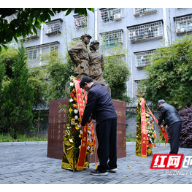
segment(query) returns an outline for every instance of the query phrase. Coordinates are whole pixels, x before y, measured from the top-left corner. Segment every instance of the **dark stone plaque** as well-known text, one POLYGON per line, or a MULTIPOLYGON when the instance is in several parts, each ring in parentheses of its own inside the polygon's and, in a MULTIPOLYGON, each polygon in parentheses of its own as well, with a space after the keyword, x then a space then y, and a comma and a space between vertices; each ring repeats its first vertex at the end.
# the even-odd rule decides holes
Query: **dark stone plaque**
MULTIPOLYGON (((63 138, 65 133, 67 120, 67 110, 63 108, 58 104, 60 103, 66 107, 68 108, 68 102, 67 98, 63 99, 55 100, 50 101, 49 110, 49 121, 48 140, 47 157, 59 159, 62 159, 63 151, 63 138)), ((118 101, 116 100, 112 100, 117 114, 117 158, 127 157, 126 156, 126 107, 125 102, 118 101)), ((94 155, 88 157, 89 161, 89 163, 91 163, 95 162, 95 158, 94 155)), ((97 122, 93 121, 93 124, 95 135, 96 136, 96 123, 97 122)), ((96 137, 96 146, 97 145, 98 147, 98 142, 96 137)))
POLYGON ((66 107, 67 109, 68 107, 68 102, 67 98, 63 99, 55 100, 50 101, 49 110, 49 123, 48 136, 48 140, 47 157, 59 159, 62 159, 63 149, 63 137, 65 133, 66 129, 67 117, 67 111, 69 111, 65 109, 60 106, 60 103, 66 107))

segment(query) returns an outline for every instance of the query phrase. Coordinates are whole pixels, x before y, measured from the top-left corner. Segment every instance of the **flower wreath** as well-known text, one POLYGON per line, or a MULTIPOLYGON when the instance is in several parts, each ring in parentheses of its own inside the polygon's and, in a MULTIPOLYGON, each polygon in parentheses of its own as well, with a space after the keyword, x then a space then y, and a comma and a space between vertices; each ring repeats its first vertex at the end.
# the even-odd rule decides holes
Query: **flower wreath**
MULTIPOLYGON (((68 98, 69 104, 67 118, 67 129, 66 131, 69 137, 70 137, 69 142, 73 144, 74 146, 74 156, 76 160, 77 161, 79 157, 79 152, 81 145, 82 134, 82 130, 79 129, 81 124, 81 119, 79 113, 78 107, 77 98, 74 80, 75 77, 71 76, 70 76, 69 80, 69 84, 68 88, 69 92, 68 98)), ((93 142, 92 133, 89 129, 90 129, 90 125, 89 124, 88 131, 87 146, 87 150, 86 154, 88 154, 92 155, 94 152, 94 146, 93 142)), ((82 91, 83 99, 83 103, 85 109, 86 103, 84 93, 84 91, 82 91)))
MULTIPOLYGON (((148 110, 146 106, 145 107, 146 111, 145 115, 147 128, 147 154, 148 156, 153 154, 152 152, 152 148, 156 148, 156 141, 157 135, 153 127, 154 122, 153 118, 151 114, 148 110)), ((136 118, 137 124, 137 128, 136 141, 138 144, 136 146, 136 154, 139 155, 141 154, 141 143, 142 139, 141 128, 141 104, 138 100, 137 105, 137 114, 136 118)))

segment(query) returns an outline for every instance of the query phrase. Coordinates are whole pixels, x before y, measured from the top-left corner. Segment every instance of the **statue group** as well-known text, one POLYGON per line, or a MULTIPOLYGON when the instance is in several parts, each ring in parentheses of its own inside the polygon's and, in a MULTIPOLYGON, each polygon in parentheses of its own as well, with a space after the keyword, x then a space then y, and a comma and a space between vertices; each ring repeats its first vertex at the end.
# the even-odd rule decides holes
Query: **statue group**
POLYGON ((84 76, 88 76, 92 78, 94 82, 96 82, 103 86, 109 91, 109 92, 111 96, 111 91, 109 85, 105 79, 104 80, 102 71, 104 70, 104 59, 103 55, 96 51, 99 49, 99 43, 97 40, 90 42, 90 41, 92 37, 90 35, 86 34, 85 34, 81 36, 81 42, 79 42, 70 49, 69 50, 68 52, 75 65, 74 73, 76 78, 80 79, 84 76), (90 43, 90 51, 88 54, 87 45, 90 43))

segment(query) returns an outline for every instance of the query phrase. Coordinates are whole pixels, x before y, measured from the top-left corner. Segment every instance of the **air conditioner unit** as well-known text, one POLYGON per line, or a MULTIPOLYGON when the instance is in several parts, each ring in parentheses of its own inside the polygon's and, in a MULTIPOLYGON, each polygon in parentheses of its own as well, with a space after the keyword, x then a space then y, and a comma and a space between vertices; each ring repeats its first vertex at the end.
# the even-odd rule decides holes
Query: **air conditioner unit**
POLYGON ((121 20, 121 14, 115 14, 114 16, 114 20, 117 21, 117 20, 121 20))

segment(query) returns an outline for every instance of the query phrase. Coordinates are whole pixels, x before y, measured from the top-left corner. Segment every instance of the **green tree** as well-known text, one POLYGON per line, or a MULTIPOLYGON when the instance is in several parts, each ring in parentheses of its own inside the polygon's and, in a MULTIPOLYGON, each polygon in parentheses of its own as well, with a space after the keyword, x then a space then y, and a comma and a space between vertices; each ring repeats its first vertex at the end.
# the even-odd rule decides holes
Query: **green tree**
POLYGON ((36 109, 38 107, 36 106, 42 105, 40 106, 45 106, 47 103, 47 95, 48 83, 46 79, 47 74, 45 69, 43 68, 45 67, 32 67, 34 68, 29 68, 29 76, 28 81, 30 85, 32 90, 34 93, 34 101, 33 105, 36 109))
POLYGON ((123 49, 122 45, 120 45, 116 44, 114 47, 109 50, 108 51, 108 56, 105 56, 104 59, 105 63, 103 73, 104 79, 109 83, 111 90, 111 95, 112 99, 115 99, 120 100, 125 102, 130 103, 131 101, 130 97, 127 96, 126 91, 127 88, 126 83, 128 80, 130 76, 130 72, 128 66, 125 62, 125 56, 128 52, 128 50, 124 49, 123 49))
POLYGON ((156 108, 158 99, 164 99, 168 103, 175 106, 177 110, 178 109, 182 109, 187 106, 191 106, 192 102, 192 90, 191 92, 192 76, 192 34, 189 36, 184 36, 181 40, 176 40, 172 45, 168 47, 158 48, 152 56, 151 59, 151 65, 145 68, 146 72, 146 79, 141 82, 141 87, 138 93, 148 101, 150 101, 152 105, 156 108))
POLYGON ((13 75, 13 69, 15 65, 17 58, 18 50, 12 47, 8 47, 8 49, 7 50, 3 49, 2 50, 0 54, 1 56, 2 63, 4 64, 6 71, 5 73, 6 79, 14 78, 13 75))
POLYGON ((36 28, 40 29, 40 24, 45 22, 48 21, 46 20, 51 21, 51 16, 54 16, 57 12, 66 11, 66 16, 69 15, 74 9, 74 13, 87 16, 87 10, 94 12, 94 8, 24 8, 26 9, 20 8, 1 8, 0 11, 0 27, 1 25, 0 32, 0 53, 2 46, 7 49, 6 44, 12 41, 13 37, 17 43, 18 41, 18 37, 22 36, 25 38, 27 34, 32 34, 33 30, 37 35, 37 31, 36 28), (12 17, 11 21, 9 22, 7 21, 7 17, 12 17))
MULTIPOLYGON (((49 80, 50 80, 48 84, 48 96, 47 94, 48 101, 51 100, 53 100, 63 98, 65 97, 65 86, 68 81, 70 76, 73 75, 74 75, 74 64, 71 59, 68 53, 68 50, 66 50, 65 56, 63 56, 57 51, 52 51, 52 53, 47 53, 42 56, 42 60, 48 61, 47 62, 46 68, 49 80)), ((76 42, 72 42, 73 45, 76 42)))
POLYGON ((29 76, 27 67, 26 62, 27 56, 26 58, 24 46, 22 45, 18 49, 17 61, 16 61, 13 74, 14 78, 10 80, 10 84, 4 87, 6 101, 3 103, 2 110, 4 110, 5 114, 4 115, 4 120, 5 124, 4 125, 13 138, 17 140, 17 134, 22 131, 23 127, 27 128, 31 128, 32 126, 32 121, 33 117, 32 110, 34 99, 33 91, 32 90, 30 85, 28 81, 29 76))
POLYGON ((3 89, 2 85, 5 73, 5 67, 3 63, 2 62, 2 57, 0 57, 0 132, 3 132, 3 121, 4 111, 2 110, 2 106, 5 100, 4 93, 3 94, 3 89))

